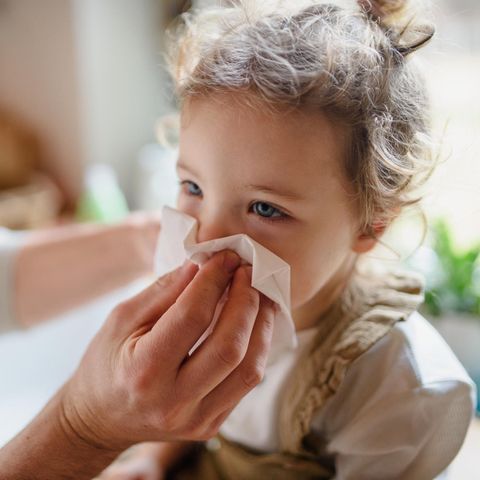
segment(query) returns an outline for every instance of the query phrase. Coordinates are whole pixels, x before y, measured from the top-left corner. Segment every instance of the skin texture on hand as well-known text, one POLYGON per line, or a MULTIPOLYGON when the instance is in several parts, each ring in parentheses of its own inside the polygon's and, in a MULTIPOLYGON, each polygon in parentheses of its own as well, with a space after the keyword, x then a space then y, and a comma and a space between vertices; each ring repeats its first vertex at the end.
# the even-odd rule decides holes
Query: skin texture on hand
POLYGON ((7 480, 24 478, 47 479, 90 479, 99 473, 122 451, 136 443, 150 441, 205 440, 215 435, 223 421, 240 400, 262 379, 273 328, 273 305, 250 286, 252 267, 240 266, 240 258, 232 252, 222 252, 215 255, 199 269, 190 262, 161 278, 138 295, 118 306, 109 317, 88 348, 77 371, 33 422, 0 452, 0 478, 7 480), (190 358, 188 352, 211 322, 218 302, 229 285, 229 296, 214 331, 190 358))

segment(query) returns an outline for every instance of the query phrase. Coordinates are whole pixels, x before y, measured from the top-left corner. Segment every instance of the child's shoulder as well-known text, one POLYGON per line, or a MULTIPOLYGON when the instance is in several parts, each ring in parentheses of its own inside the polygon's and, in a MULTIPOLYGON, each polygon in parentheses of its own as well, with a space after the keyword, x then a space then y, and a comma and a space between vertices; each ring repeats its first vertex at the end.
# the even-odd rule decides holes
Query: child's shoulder
POLYGON ((370 362, 378 359, 384 367, 381 371, 388 372, 390 377, 394 374, 405 377, 405 384, 417 388, 439 382, 454 380, 471 383, 468 375, 446 342, 432 325, 418 310, 424 299, 425 282, 422 275, 414 271, 396 268, 392 269, 382 268, 371 262, 367 268, 360 272, 353 284, 358 286, 351 298, 356 298, 359 305, 359 311, 363 317, 388 315, 387 309, 398 317, 385 335, 376 342, 356 360, 357 366, 370 369, 370 362))
POLYGON ((437 397, 442 394, 455 396, 474 397, 474 384, 461 364, 446 342, 435 329, 418 311, 414 311, 408 318, 395 324, 388 333, 350 365, 342 386, 344 390, 360 387, 365 392, 362 396, 385 400, 403 397, 437 397))
POLYGON ((469 425, 475 404, 475 386, 449 347, 428 321, 419 312, 414 312, 405 321, 399 322, 380 340, 351 364, 342 383, 336 393, 312 419, 311 429, 325 439, 328 451, 335 456, 341 454, 337 467, 341 470, 350 468, 357 472, 382 471, 383 478, 433 478, 446 468, 460 448, 469 425))
MULTIPOLYGON (((390 324, 390 328, 355 359, 349 367, 344 380, 348 382, 352 375, 350 371, 354 371, 355 379, 364 371, 373 378, 369 383, 374 391, 374 384, 379 388, 385 387, 385 392, 410 392, 416 395, 424 395, 424 390, 436 395, 448 389, 462 390, 466 392, 472 392, 473 382, 446 342, 432 325, 418 310, 424 298, 424 278, 419 274, 410 270, 374 268, 371 264, 353 283, 356 288, 351 296, 359 306, 358 311, 368 324, 379 319, 393 317, 398 319, 390 324)), ((355 321, 345 330, 345 336, 350 336, 350 329, 355 337, 357 329, 365 336, 366 326, 360 321, 357 328, 355 321)))
POLYGON ((422 316, 418 311, 414 311, 405 321, 397 323, 383 341, 376 347, 380 354, 385 353, 387 363, 398 365, 399 370, 410 375, 412 383, 418 387, 425 386, 440 382, 452 381, 461 381, 467 383, 472 383, 467 373, 449 346, 429 321, 422 316))
POLYGON ((475 385, 449 346, 428 320, 417 311, 413 311, 407 318, 394 324, 385 335, 364 352, 349 365, 342 381, 335 395, 330 399, 330 403, 343 404, 344 400, 351 404, 349 408, 358 412, 366 405, 372 406, 376 404, 394 408, 400 403, 407 404, 411 401, 412 408, 417 408, 425 399, 429 398, 430 405, 442 404, 446 401, 440 397, 463 398, 470 413, 475 403, 475 385), (416 406, 415 399, 420 399, 416 406))

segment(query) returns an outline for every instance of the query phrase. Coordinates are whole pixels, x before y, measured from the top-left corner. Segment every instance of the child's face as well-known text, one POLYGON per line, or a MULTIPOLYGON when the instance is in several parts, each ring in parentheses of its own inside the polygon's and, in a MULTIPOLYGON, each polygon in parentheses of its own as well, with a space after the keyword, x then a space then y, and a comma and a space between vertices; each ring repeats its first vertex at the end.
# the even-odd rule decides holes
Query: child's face
POLYGON ((294 113, 267 113, 238 104, 239 98, 230 94, 206 99, 196 99, 188 101, 182 114, 179 161, 177 167, 182 186, 177 208, 199 220, 198 242, 240 233, 247 234, 290 264, 292 279, 292 312, 307 308, 321 310, 328 306, 328 300, 337 293, 352 267, 356 254, 371 247, 369 241, 357 231, 357 215, 352 190, 342 171, 342 164, 347 137, 346 131, 328 121, 325 116, 294 113))

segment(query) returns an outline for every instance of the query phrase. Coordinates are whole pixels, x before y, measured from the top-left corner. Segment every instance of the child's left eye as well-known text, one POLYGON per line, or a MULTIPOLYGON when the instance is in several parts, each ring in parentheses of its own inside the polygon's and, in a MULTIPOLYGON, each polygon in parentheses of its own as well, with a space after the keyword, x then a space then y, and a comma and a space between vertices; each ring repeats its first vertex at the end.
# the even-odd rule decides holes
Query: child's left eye
POLYGON ((267 220, 280 219, 284 219, 288 216, 275 207, 265 202, 255 202, 250 207, 252 212, 261 217, 267 220))
POLYGON ((192 196, 202 196, 202 191, 198 184, 188 180, 184 180, 186 181, 179 181, 180 185, 186 189, 186 193, 187 193, 192 196))

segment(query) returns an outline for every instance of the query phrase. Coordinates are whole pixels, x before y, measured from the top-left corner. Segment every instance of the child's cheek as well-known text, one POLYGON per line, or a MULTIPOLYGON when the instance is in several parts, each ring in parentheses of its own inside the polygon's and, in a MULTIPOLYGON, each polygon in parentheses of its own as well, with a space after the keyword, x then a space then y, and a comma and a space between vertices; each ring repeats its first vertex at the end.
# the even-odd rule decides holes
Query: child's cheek
POLYGON ((322 295, 322 291, 327 287, 337 273, 341 263, 341 259, 333 250, 325 248, 325 251, 331 252, 327 255, 321 255, 317 249, 311 251, 310 249, 304 247, 303 252, 310 252, 290 263, 291 267, 291 301, 293 309, 298 308, 318 295, 322 295))
POLYGON ((291 266, 291 305, 292 309, 297 309, 313 297, 318 291, 320 287, 319 277, 318 273, 315 275, 306 268, 295 268, 295 266, 291 266))

